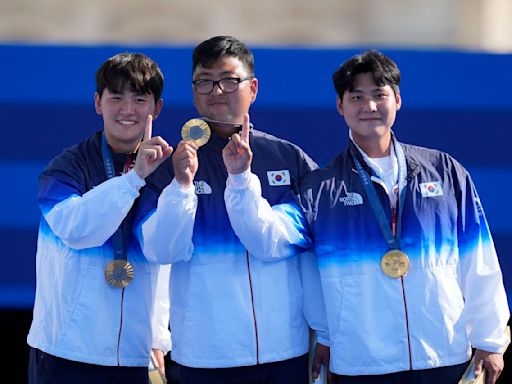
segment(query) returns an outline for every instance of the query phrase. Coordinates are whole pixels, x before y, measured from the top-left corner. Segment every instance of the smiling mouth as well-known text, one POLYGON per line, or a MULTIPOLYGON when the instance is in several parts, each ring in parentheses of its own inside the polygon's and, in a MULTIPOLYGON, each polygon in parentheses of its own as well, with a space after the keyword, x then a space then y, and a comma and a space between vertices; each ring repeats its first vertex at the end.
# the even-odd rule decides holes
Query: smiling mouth
POLYGON ((216 102, 212 102, 207 105, 213 106, 211 105, 227 105, 227 103, 226 102, 218 101, 214 101, 216 102))
POLYGON ((135 125, 136 123, 135 121, 127 120, 117 120, 118 123, 122 125, 128 126, 135 125))

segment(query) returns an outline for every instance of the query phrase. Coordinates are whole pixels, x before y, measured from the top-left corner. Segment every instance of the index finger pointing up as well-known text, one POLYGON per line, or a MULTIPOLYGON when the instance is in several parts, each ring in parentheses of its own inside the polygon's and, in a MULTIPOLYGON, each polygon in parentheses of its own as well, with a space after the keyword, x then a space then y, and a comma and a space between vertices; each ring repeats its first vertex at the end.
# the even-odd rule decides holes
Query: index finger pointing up
POLYGON ((144 134, 143 141, 150 140, 152 137, 152 125, 153 117, 150 113, 147 118, 144 134))
POLYGON ((245 114, 243 120, 243 125, 241 135, 241 140, 248 143, 249 141, 250 121, 250 119, 248 114, 245 114))

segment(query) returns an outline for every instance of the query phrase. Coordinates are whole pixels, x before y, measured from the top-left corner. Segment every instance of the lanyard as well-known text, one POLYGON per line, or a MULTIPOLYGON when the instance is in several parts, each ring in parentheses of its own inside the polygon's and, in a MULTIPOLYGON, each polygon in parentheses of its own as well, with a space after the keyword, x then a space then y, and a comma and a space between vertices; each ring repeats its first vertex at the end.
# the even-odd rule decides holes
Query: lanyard
POLYGON ((406 176, 406 165, 405 156, 401 147, 394 139, 393 143, 398 163, 398 175, 399 197, 396 233, 393 235, 390 224, 387 219, 383 208, 378 197, 370 176, 366 170, 362 166, 360 162, 357 158, 351 146, 350 150, 357 171, 378 223, 382 233, 387 243, 390 250, 395 249, 400 249, 401 218, 406 194, 406 187, 407 183, 406 176))
MULTIPOLYGON (((102 136, 101 148, 105 172, 108 180, 115 177, 115 168, 111 152, 109 148, 105 133, 103 131, 102 136)), ((127 260, 125 249, 124 248, 122 230, 122 223, 121 225, 112 236, 114 253, 114 260, 127 260)))

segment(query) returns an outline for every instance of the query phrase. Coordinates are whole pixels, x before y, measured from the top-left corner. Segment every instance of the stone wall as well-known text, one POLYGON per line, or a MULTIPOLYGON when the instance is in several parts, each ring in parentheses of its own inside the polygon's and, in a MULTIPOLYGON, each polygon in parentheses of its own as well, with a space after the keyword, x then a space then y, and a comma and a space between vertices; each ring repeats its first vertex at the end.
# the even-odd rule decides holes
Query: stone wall
POLYGON ((229 34, 239 37, 250 45, 355 46, 432 47, 512 51, 512 1, 508 0, 249 0, 81 0, 0 0, 0 42, 42 42, 99 44, 97 43, 194 44, 214 35, 229 34))

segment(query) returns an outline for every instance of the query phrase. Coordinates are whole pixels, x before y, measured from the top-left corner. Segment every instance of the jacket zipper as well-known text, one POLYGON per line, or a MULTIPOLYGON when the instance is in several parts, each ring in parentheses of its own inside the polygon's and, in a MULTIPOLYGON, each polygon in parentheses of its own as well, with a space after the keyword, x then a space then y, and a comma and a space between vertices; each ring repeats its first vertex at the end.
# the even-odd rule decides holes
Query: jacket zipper
POLYGON ((123 315, 124 311, 123 310, 124 304, 124 300, 125 288, 122 288, 121 307, 120 316, 120 320, 118 336, 117 345, 117 365, 120 366, 120 342, 123 324, 123 315))
POLYGON ((247 270, 248 271, 249 285, 251 297, 251 302, 253 317, 254 327, 255 331, 256 345, 256 364, 259 364, 259 351, 258 330, 256 316, 255 312, 254 299, 251 274, 249 259, 249 254, 247 250, 246 252, 247 270))
POLYGON ((409 356, 409 369, 412 370, 412 354, 410 337, 408 316, 407 303, 404 284, 403 276, 400 277, 401 280, 403 297, 405 314, 406 328, 409 356))
MULTIPOLYGON (((412 354, 410 337, 409 326, 408 313, 406 296, 405 292, 404 277, 402 276, 400 277, 401 281, 402 291, 404 305, 406 328, 407 339, 408 343, 409 361, 409 369, 412 370, 412 354)), ((398 188, 395 188, 394 192, 394 196, 395 204, 391 207, 392 217, 392 231, 395 236, 396 234, 396 229, 397 221, 396 212, 396 208, 398 193, 398 188)))
MULTIPOLYGON (((120 320, 118 336, 117 345, 117 365, 120 366, 120 342, 123 324, 123 318, 124 300, 125 288, 122 288, 121 298, 120 313, 120 320)), ((125 161, 123 169, 122 174, 126 174, 128 172, 134 167, 135 163, 135 159, 130 154, 126 154, 125 161)))

